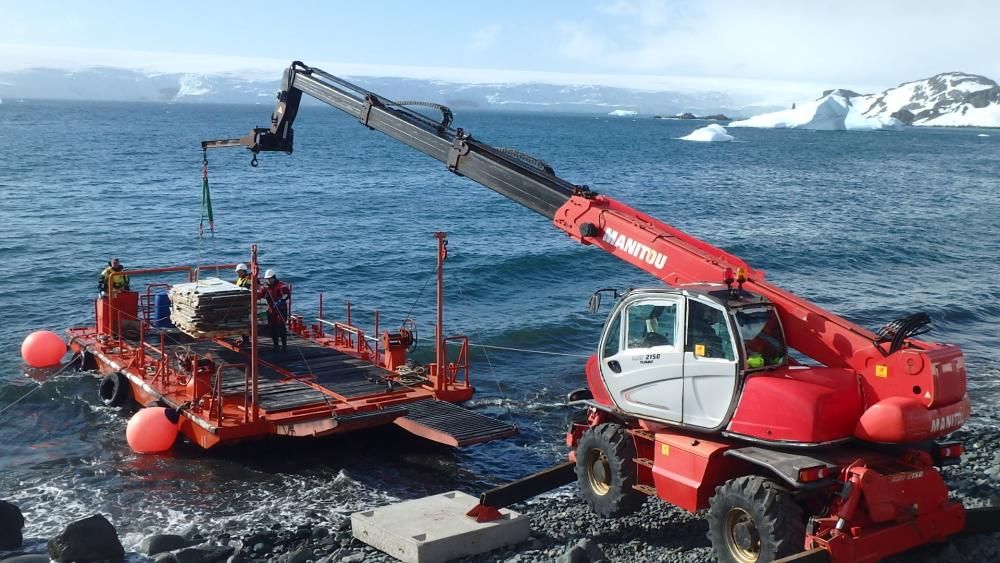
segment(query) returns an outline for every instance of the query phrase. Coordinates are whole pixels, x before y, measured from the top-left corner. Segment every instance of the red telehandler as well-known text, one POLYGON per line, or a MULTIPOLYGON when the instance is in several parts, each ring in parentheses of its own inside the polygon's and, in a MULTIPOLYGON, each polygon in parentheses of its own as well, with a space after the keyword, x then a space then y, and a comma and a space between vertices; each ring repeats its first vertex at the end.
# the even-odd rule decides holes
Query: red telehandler
MULTIPOLYGON (((690 511, 708 509, 709 536, 718 561, 747 563, 787 558, 802 561, 869 562, 957 534, 997 530, 1000 509, 967 509, 952 500, 938 467, 960 461, 962 443, 941 440, 964 424, 970 415, 963 355, 957 346, 916 340, 929 329, 929 318, 921 313, 901 318, 873 333, 772 284, 741 259, 613 199, 559 178, 547 163, 517 151, 489 146, 452 124, 449 108, 423 102, 395 102, 315 68, 294 61, 285 72, 270 126, 256 128, 243 138, 205 141, 202 148, 241 147, 258 152, 293 152, 293 125, 303 92, 346 113, 368 126, 445 163, 449 171, 467 177, 544 216, 575 241, 598 248, 653 275, 667 286, 632 290, 618 297, 586 368, 587 388, 569 394, 570 403, 582 407, 566 435, 570 462, 486 493, 471 514, 486 520, 499 508, 575 478, 592 510, 609 518, 633 512, 650 495, 690 511), (440 111, 439 121, 410 108, 416 105, 440 111)), ((595 311, 604 289, 590 301, 595 311)))

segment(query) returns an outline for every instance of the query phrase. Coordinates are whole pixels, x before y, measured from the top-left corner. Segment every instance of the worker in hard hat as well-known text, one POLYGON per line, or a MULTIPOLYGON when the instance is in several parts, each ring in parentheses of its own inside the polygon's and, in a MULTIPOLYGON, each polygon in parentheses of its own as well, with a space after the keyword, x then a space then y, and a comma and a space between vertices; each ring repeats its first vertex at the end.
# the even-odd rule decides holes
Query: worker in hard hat
POLYGON ((248 271, 248 267, 244 262, 237 265, 235 270, 237 277, 234 282, 237 286, 242 288, 251 289, 252 285, 252 281, 248 271))
POLYGON ((124 272, 124 268, 118 258, 113 258, 102 271, 99 277, 98 287, 99 293, 103 296, 113 292, 130 291, 130 283, 129 276, 124 272))
POLYGON ((267 269, 264 276, 264 284, 261 288, 258 297, 266 300, 268 307, 268 323, 274 349, 277 352, 280 338, 282 352, 287 350, 287 333, 286 326, 288 314, 288 304, 290 293, 289 287, 278 279, 273 269, 267 269))

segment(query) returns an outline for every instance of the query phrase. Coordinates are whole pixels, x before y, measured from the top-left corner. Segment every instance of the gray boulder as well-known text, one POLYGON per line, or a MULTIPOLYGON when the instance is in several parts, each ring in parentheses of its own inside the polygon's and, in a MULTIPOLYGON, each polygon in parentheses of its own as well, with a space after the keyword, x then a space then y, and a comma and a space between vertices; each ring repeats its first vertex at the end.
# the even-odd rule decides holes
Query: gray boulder
POLYGON ((103 515, 98 514, 70 523, 63 532, 48 541, 48 552, 50 559, 61 562, 116 561, 123 561, 125 552, 114 527, 103 515))
POLYGON ((191 523, 181 530, 180 535, 186 538, 191 539, 195 539, 201 537, 199 528, 196 523, 191 523))
POLYGON ((153 560, 157 563, 179 563, 173 553, 169 552, 162 552, 164 553, 159 553, 153 556, 153 560))
POLYGON ((5 558, 2 559, 3 563, 49 563, 49 558, 47 555, 37 554, 23 554, 5 558))
POLYGON ((308 548, 298 549, 300 550, 291 551, 274 559, 279 563, 304 563, 310 560, 315 560, 315 554, 313 550, 308 548))
POLYGON ((578 545, 574 545, 556 559, 556 563, 586 563, 587 559, 585 550, 578 545))
POLYGON ((17 506, 9 502, 0 500, 0 550, 13 550, 19 548, 23 542, 22 531, 24 524, 23 515, 17 506))
POLYGON ((213 563, 226 560, 233 555, 235 551, 234 547, 214 545, 205 545, 194 548, 188 548, 177 551, 174 555, 178 563, 213 563))
POLYGON ((194 549, 201 551, 202 557, 202 561, 205 563, 213 563, 227 560, 231 556, 235 554, 235 550, 232 546, 212 545, 204 545, 194 549))
POLYGON ((588 561, 591 563, 597 563, 595 562, 606 560, 607 558, 599 545, 590 539, 586 538, 581 540, 576 544, 584 550, 588 561))
POLYGON ((606 556, 598 545, 590 539, 584 539, 580 540, 557 559, 558 563, 595 563, 606 560, 606 556))
POLYGON ((205 563, 203 551, 193 548, 185 548, 173 554, 178 563, 205 563))
POLYGON ((143 539, 140 544, 139 549, 140 552, 151 556, 160 553, 184 548, 196 544, 196 542, 180 535, 170 534, 153 534, 143 539))

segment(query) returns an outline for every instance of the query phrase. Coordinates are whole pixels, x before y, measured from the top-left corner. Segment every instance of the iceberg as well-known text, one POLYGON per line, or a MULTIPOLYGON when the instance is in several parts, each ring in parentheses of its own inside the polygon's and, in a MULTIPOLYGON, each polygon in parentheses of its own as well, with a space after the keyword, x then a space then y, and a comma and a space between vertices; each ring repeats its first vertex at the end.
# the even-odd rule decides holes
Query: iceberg
POLYGON ((716 124, 712 124, 695 130, 686 136, 678 138, 681 140, 701 142, 728 142, 735 138, 728 134, 725 128, 716 124))
POLYGON ((866 117, 852 102, 852 97, 839 90, 835 91, 817 100, 799 103, 793 109, 756 115, 748 119, 730 122, 729 127, 784 128, 819 130, 895 130, 903 128, 903 123, 894 117, 866 117))
POLYGON ((621 117, 634 117, 638 115, 638 111, 626 110, 615 110, 607 114, 610 116, 621 117))

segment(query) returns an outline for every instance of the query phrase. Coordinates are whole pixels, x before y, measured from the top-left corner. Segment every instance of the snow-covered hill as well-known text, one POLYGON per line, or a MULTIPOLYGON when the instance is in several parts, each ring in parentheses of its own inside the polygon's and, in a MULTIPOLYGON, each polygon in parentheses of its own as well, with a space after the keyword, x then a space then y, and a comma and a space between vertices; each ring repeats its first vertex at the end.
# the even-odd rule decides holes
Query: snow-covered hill
POLYGON ((956 72, 941 74, 922 80, 905 83, 880 93, 862 97, 854 102, 858 107, 863 108, 862 113, 870 117, 896 117, 905 123, 920 126, 967 126, 1000 127, 1000 86, 994 81, 986 77, 956 72))
POLYGON ((854 129, 897 129, 903 125, 928 126, 955 126, 1000 127, 1000 85, 984 76, 953 72, 940 74, 926 79, 905 83, 877 94, 862 95, 852 91, 840 89, 825 92, 818 100, 797 103, 792 109, 756 115, 748 119, 730 123, 730 127, 793 128, 833 130, 854 129))

